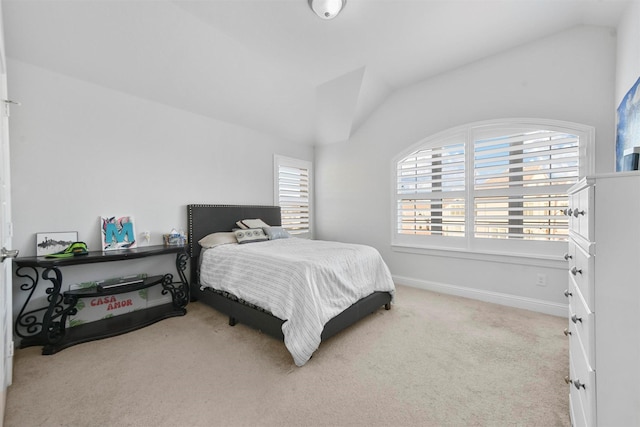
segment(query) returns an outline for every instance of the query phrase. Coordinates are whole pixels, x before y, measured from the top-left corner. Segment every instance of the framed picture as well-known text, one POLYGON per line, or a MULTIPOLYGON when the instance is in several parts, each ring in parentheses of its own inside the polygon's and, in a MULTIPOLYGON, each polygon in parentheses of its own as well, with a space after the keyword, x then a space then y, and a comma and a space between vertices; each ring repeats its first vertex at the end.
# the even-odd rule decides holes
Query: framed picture
POLYGON ((137 244, 134 226, 134 220, 132 216, 100 216, 100 226, 102 249, 104 251, 136 248, 137 244))
POLYGON ((78 233, 74 231, 68 232, 42 232, 36 233, 36 256, 43 256, 62 251, 73 243, 78 241, 78 233))
POLYGON ((640 146, 640 78, 634 83, 621 102, 617 110, 616 149, 616 171, 631 170, 636 170, 625 165, 625 156, 631 155, 628 159, 632 164, 635 159, 633 155, 640 146))

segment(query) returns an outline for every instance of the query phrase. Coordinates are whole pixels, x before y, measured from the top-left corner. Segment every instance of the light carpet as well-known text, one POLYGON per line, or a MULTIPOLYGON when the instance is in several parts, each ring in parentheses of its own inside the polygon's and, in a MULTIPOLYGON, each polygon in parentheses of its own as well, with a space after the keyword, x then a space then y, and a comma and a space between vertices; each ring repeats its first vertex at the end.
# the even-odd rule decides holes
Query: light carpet
POLYGON ((187 316, 168 319, 124 335, 71 347, 51 356, 41 356, 39 346, 15 351, 13 384, 8 390, 5 426, 362 426, 569 426, 568 388, 563 379, 568 373, 568 342, 562 333, 567 319, 398 285, 396 302, 390 311, 382 309, 325 342, 304 367, 296 367, 282 342, 242 325, 229 327, 225 316, 200 303, 189 303, 187 316))

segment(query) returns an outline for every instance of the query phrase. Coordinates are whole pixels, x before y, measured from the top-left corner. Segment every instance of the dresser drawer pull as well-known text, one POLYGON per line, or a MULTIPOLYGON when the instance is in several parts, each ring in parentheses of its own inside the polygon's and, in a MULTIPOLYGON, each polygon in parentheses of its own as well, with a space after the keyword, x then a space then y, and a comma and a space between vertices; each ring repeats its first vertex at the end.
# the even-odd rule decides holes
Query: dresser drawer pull
POLYGON ((565 215, 569 216, 573 216, 572 215, 573 210, 571 209, 568 209, 564 210, 565 215))
POLYGON ((579 389, 581 388, 586 389, 586 388, 585 384, 581 383, 580 380, 571 380, 567 375, 564 379, 566 384, 572 384, 577 388, 575 389, 579 389))
POLYGON ((578 268, 574 266, 570 271, 575 277, 578 273, 582 275, 582 269, 576 269, 578 268))
POLYGON ((569 297, 573 295, 570 291, 566 290, 564 292, 564 296, 568 298, 569 297))
POLYGON ((570 259, 574 258, 573 257, 567 253, 564 254, 564 258, 567 262, 570 259))
POLYGON ((576 323, 578 322, 582 323, 582 318, 577 317, 577 315, 573 314, 575 315, 571 316, 571 320, 574 324, 578 324, 576 323))
POLYGON ((577 210, 579 209, 575 209, 573 212, 573 216, 577 218, 580 215, 585 215, 586 212, 584 210, 580 211, 577 210))
POLYGON ((566 327, 563 332, 565 336, 567 336, 572 335, 572 334, 566 327))

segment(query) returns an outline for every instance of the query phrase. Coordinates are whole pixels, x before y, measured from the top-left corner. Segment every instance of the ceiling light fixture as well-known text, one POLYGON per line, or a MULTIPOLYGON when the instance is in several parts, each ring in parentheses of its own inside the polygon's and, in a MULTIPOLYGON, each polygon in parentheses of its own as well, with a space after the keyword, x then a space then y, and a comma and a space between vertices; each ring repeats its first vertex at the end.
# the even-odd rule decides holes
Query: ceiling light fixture
POLYGON ((308 0, 309 5, 316 15, 323 19, 332 19, 339 14, 344 7, 347 0, 308 0))

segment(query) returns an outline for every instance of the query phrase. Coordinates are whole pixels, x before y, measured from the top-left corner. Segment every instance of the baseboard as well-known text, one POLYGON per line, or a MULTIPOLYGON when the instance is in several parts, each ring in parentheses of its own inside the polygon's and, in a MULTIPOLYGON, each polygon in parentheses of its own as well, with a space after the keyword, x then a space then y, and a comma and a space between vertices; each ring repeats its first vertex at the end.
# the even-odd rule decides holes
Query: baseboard
POLYGON ((513 295, 483 290, 453 285, 393 275, 393 279, 395 283, 421 289, 483 301, 511 307, 525 309, 542 313, 566 318, 568 315, 568 305, 513 295))

